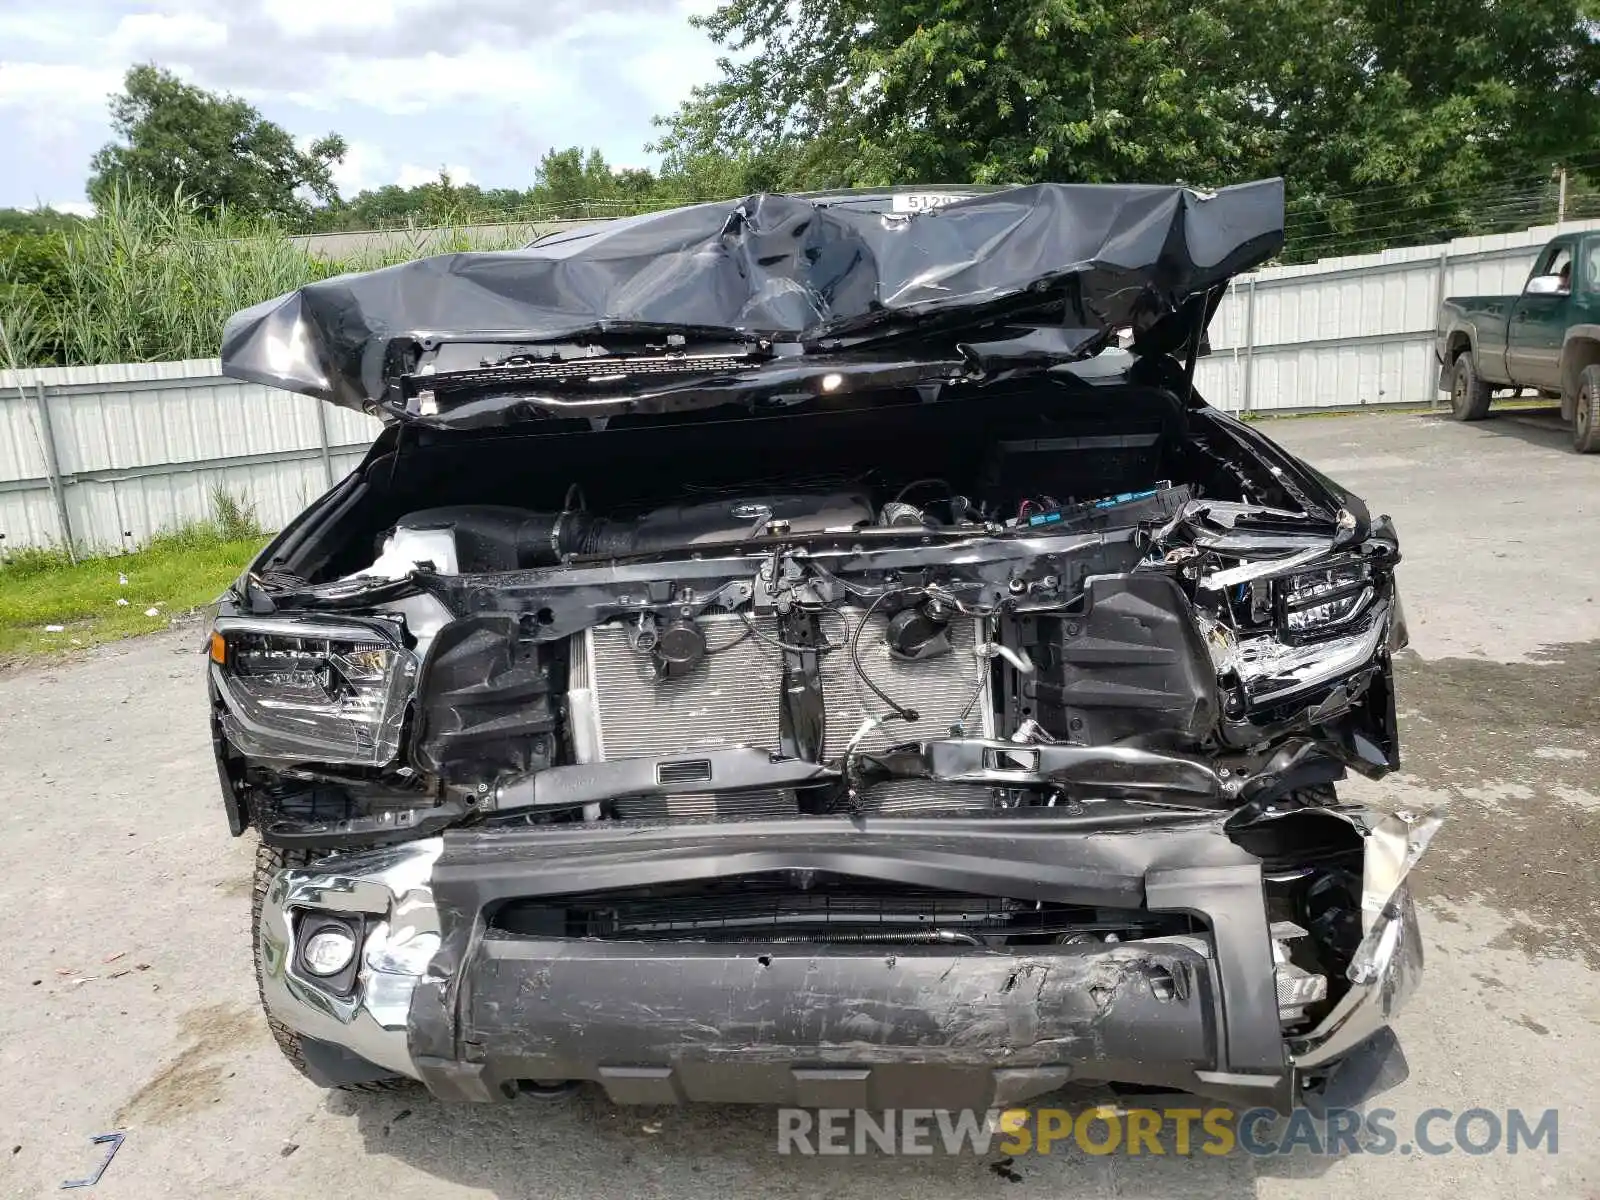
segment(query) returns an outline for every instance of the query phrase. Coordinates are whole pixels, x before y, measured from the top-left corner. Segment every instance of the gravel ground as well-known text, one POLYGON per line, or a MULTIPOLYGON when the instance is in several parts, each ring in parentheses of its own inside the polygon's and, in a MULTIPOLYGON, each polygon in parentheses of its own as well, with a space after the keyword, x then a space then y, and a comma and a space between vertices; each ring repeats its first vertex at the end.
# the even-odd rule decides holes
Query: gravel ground
POLYGON ((597 1195, 687 1197, 757 1194, 845 1197, 1012 1195, 1357 1195, 1600 1196, 1600 1152, 1594 1144, 1600 1032, 1600 782, 1600 457, 1575 457, 1552 416, 1516 414, 1471 427, 1411 414, 1274 421, 1267 431, 1395 517, 1405 549, 1402 583, 1414 640, 1400 680, 1407 771, 1366 789, 1408 801, 1447 802, 1451 817, 1418 875, 1430 973, 1398 1025, 1412 1078, 1386 1098, 1404 1127, 1425 1108, 1560 1109, 1560 1153, 1260 1159, 1086 1157, 1076 1150, 1002 1164, 989 1157, 807 1159, 776 1156, 773 1114, 745 1109, 621 1110, 593 1097, 563 1105, 442 1106, 420 1091, 377 1097, 321 1093, 292 1073, 274 1050, 256 1010, 248 949, 250 844, 227 837, 204 724, 197 629, 118 644, 75 662, 0 677, 0 1131, 0 1194, 41 1196, 94 1163, 91 1135, 122 1128, 128 1139, 93 1194, 104 1197, 209 1196, 556 1197, 597 1195))

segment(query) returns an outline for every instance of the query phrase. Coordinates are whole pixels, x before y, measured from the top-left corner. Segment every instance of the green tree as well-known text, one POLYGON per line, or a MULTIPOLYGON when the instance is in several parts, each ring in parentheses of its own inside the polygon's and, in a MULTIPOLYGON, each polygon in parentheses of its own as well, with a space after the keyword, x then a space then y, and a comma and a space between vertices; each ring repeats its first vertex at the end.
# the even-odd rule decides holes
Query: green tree
POLYGON ((717 79, 660 122, 664 179, 697 162, 744 165, 744 180, 786 189, 921 182, 1142 181, 1218 185, 1278 173, 1289 181, 1291 240, 1344 239, 1343 249, 1470 231, 1513 211, 1517 219, 1549 215, 1542 181, 1552 162, 1600 147, 1600 3, 1591 0, 1259 0, 878 0, 728 0, 696 22, 728 50, 717 79), (1515 179, 1520 208, 1488 194, 1515 179))
POLYGON ((571 210, 574 215, 588 215, 594 201, 609 201, 617 198, 618 186, 616 177, 598 148, 585 152, 576 146, 567 149, 546 151, 537 168, 533 191, 537 198, 536 203, 557 209, 571 210))
POLYGON ((659 146, 671 161, 719 149, 776 165, 785 186, 882 185, 901 182, 1152 179, 1209 180, 1250 150, 1255 135, 1248 92, 1234 77, 1233 29, 1219 0, 1206 0, 1181 10, 1156 0, 881 0, 732 0, 699 22, 736 55, 722 61, 723 79, 697 91, 669 123, 659 146))
POLYGON ((344 138, 330 132, 302 152, 285 129, 263 118, 255 108, 237 97, 213 93, 185 83, 163 67, 146 64, 133 67, 125 75, 124 90, 110 98, 111 123, 118 139, 99 150, 91 161, 90 197, 102 204, 117 186, 169 197, 181 192, 207 211, 225 209, 249 217, 303 222, 310 210, 305 193, 327 202, 338 197, 329 171, 346 153, 344 138))

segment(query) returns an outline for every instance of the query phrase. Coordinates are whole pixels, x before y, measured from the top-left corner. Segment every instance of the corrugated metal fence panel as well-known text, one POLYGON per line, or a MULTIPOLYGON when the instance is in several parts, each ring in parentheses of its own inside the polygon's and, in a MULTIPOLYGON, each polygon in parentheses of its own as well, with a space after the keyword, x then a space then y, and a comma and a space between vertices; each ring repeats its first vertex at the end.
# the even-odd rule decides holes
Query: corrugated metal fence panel
MULTIPOLYGON (((1388 404, 1429 404, 1435 402, 1437 369, 1432 350, 1439 300, 1448 296, 1512 294, 1520 290, 1540 248, 1558 231, 1555 227, 1540 227, 1510 234, 1457 239, 1446 245, 1410 247, 1375 254, 1324 259, 1316 263, 1267 268, 1234 280, 1209 329, 1212 354, 1197 370, 1197 387, 1210 402, 1226 409, 1264 411, 1388 404)), ((1600 228, 1600 220, 1563 224, 1561 232, 1600 228)))
POLYGON ((371 417, 325 406, 311 398, 221 377, 217 360, 0 372, 0 544, 8 548, 61 543, 62 509, 76 546, 113 550, 140 544, 156 533, 211 516, 213 488, 220 486, 254 506, 262 525, 277 528, 358 463, 381 425, 371 417), (60 483, 59 496, 51 486, 37 388, 44 385, 60 483))
POLYGON ((0 492, 0 549, 11 550, 27 547, 41 547, 60 543, 57 533, 58 523, 54 503, 48 488, 0 492))

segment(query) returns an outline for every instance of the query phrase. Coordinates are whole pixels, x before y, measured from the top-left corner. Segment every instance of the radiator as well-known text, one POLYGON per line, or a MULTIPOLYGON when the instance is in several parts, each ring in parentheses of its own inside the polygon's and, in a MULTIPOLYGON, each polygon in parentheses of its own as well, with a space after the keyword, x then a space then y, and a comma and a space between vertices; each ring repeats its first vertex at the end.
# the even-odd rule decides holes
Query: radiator
MULTIPOLYGON (((783 654, 775 645, 754 635, 736 614, 715 614, 699 620, 710 650, 706 658, 684 677, 658 679, 650 654, 633 650, 621 622, 594 627, 572 638, 569 708, 578 759, 587 762, 684 753, 743 745, 776 749, 779 744, 779 705, 783 654)), ((875 615, 859 641, 861 664, 873 681, 895 700, 920 712, 916 724, 894 720, 864 735, 860 749, 882 749, 898 743, 944 737, 967 708, 966 729, 993 737, 993 712, 986 690, 973 702, 985 664, 974 656, 980 623, 966 620, 951 625, 952 654, 910 663, 891 657, 883 637, 888 619, 875 615)), ((846 648, 822 654, 821 675, 826 720, 823 758, 837 761, 868 715, 881 715, 887 708, 861 683, 846 648)), ((706 819, 720 815, 771 816, 795 813, 793 792, 767 792, 736 797, 703 795, 640 798, 627 804, 626 816, 665 816, 706 819)), ((945 811, 989 805, 988 791, 905 779, 879 785, 865 796, 871 809, 882 812, 945 811)), ((820 625, 828 641, 848 641, 843 621, 825 616, 820 625)), ((779 635, 776 617, 753 618, 756 629, 776 641, 779 635)), ((862 609, 843 609, 852 632, 861 619, 862 609)))

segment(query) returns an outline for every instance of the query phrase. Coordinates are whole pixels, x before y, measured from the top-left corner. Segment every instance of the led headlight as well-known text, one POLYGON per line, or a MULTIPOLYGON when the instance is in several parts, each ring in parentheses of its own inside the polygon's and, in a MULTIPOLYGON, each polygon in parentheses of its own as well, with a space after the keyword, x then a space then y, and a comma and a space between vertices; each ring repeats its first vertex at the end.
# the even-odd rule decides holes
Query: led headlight
POLYGON ((1349 560, 1286 577, 1276 584, 1276 603, 1279 627, 1291 641, 1325 635, 1341 630, 1357 619, 1369 606, 1375 594, 1368 563, 1358 560, 1349 560))
POLYGON ((416 658, 400 644, 392 626, 376 621, 320 621, 304 619, 219 619, 212 643, 212 677, 226 709, 222 719, 224 735, 242 754, 265 759, 381 767, 393 762, 399 751, 402 725, 415 680, 416 658))

